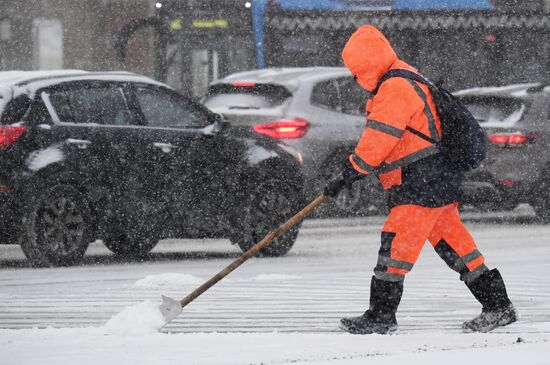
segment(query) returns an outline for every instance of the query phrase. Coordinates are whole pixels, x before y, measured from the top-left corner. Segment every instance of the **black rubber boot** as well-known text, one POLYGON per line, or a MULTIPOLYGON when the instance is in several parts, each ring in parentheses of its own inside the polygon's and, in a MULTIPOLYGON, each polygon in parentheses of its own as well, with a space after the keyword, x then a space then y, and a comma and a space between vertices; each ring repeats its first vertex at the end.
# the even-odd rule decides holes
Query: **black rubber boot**
POLYGON ((371 280, 370 301, 370 307, 362 316, 346 318, 342 318, 340 322, 340 328, 353 334, 386 334, 396 331, 398 327, 395 314, 401 299, 403 291, 403 282, 392 282, 380 280, 373 276, 371 280))
POLYGON ((467 331, 484 332, 489 332, 495 328, 507 325, 517 321, 517 314, 511 302, 508 297, 505 285, 501 275, 497 269, 493 269, 484 273, 471 283, 465 283, 474 296, 482 305, 482 310, 481 314, 469 321, 463 323, 462 328, 467 331))

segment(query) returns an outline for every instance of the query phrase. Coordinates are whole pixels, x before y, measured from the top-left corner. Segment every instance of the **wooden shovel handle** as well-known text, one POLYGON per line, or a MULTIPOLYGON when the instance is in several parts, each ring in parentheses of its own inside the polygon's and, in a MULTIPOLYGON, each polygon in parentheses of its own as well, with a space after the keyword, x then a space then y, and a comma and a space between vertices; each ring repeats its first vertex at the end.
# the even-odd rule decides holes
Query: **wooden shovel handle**
POLYGON ((181 306, 184 307, 234 270, 251 257, 255 255, 259 250, 266 246, 272 241, 289 230, 291 228, 300 221, 318 206, 329 198, 325 195, 321 195, 286 222, 270 233, 226 267, 195 290, 180 301, 181 306))

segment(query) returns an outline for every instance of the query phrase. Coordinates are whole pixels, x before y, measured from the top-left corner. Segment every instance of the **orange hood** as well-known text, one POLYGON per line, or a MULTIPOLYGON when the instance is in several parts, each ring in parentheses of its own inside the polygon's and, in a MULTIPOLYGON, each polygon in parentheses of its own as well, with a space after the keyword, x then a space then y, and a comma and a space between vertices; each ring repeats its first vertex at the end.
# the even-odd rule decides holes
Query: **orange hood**
POLYGON ((376 28, 370 25, 364 25, 354 32, 347 42, 342 52, 342 58, 345 65, 353 75, 357 77, 357 82, 369 92, 375 89, 379 80, 391 67, 398 59, 396 54, 386 37, 376 28))

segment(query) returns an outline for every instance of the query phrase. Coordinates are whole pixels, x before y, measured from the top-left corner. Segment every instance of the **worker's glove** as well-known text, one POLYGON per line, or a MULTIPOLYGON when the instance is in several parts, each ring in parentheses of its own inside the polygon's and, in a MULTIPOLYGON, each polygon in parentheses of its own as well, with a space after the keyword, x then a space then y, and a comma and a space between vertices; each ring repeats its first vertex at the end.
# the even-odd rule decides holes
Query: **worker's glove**
POLYGON ((354 169, 350 162, 346 159, 343 164, 342 170, 341 174, 329 181, 326 186, 324 190, 324 195, 331 197, 336 197, 340 192, 344 188, 351 189, 354 182, 364 177, 366 175, 361 174, 354 169))

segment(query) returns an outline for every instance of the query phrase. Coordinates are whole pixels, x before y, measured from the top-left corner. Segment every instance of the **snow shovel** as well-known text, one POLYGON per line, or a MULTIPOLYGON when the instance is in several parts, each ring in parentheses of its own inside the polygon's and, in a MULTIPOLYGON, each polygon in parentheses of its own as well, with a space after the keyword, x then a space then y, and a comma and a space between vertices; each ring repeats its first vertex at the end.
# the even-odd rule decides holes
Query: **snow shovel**
POLYGON ((260 241, 221 271, 211 278, 180 301, 162 295, 162 302, 159 308, 165 320, 165 324, 169 323, 181 313, 184 307, 190 303, 211 287, 238 267, 275 239, 287 231, 300 221, 318 206, 328 199, 329 197, 325 195, 321 195, 313 201, 290 219, 275 230, 268 234, 260 241))

